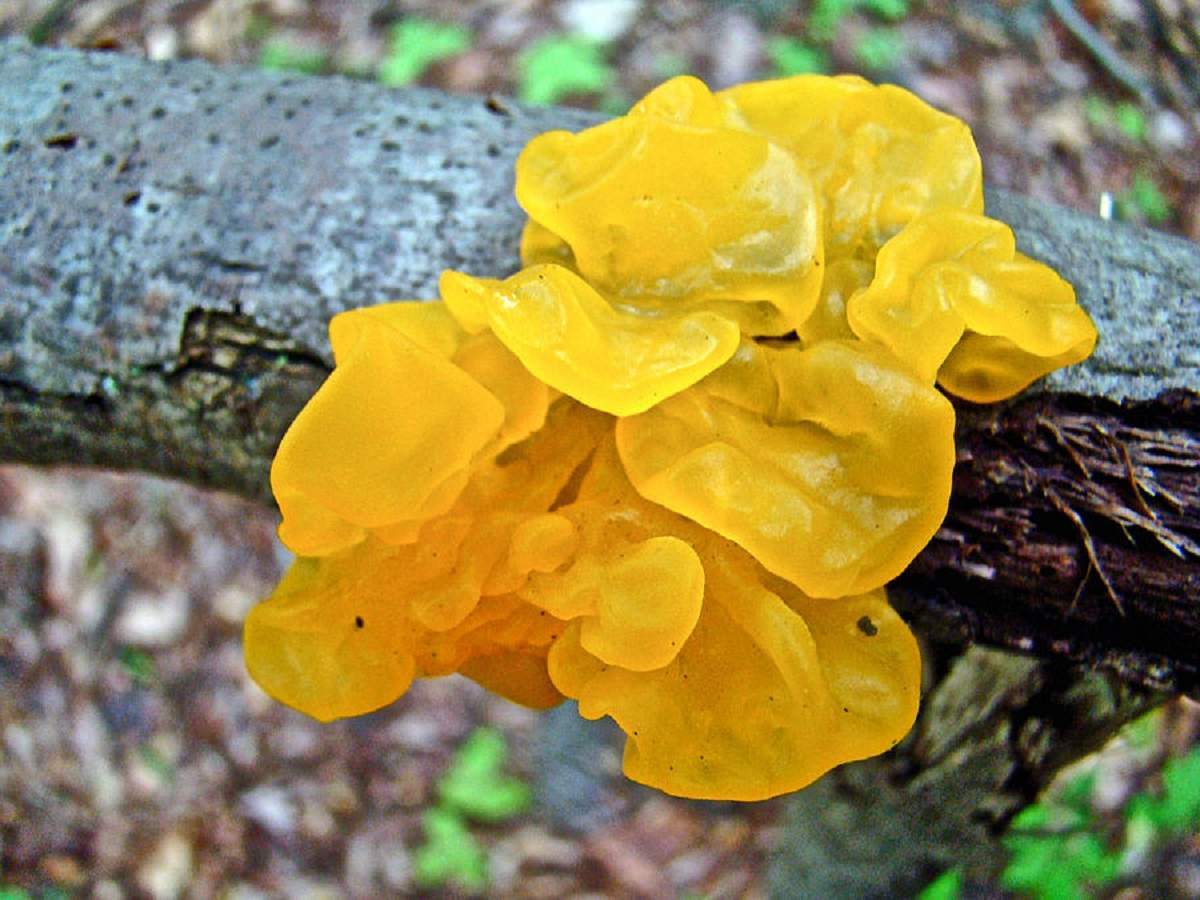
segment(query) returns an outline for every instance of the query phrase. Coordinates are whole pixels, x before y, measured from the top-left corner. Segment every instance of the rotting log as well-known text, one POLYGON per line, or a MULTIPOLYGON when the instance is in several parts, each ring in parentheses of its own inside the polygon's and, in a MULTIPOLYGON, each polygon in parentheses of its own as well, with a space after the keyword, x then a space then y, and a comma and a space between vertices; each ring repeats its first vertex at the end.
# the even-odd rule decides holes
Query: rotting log
MULTIPOLYGON (((268 461, 285 426, 329 370, 325 323, 338 310, 394 299, 432 297, 442 267, 498 275, 514 270, 521 215, 511 196, 512 161, 526 141, 540 131, 595 123, 594 113, 523 108, 502 99, 392 90, 339 78, 312 79, 184 62, 159 65, 121 56, 39 49, 0 41, 0 460, 37 464, 72 463, 151 472, 268 501, 268 461)), ((950 513, 938 536, 894 587, 895 602, 922 635, 942 644, 982 643, 1027 651, 1039 658, 1002 657, 1016 679, 989 678, 987 665, 973 665, 991 715, 986 728, 950 700, 968 656, 933 677, 930 694, 925 713, 913 739, 883 760, 848 768, 798 796, 801 806, 830 791, 864 815, 902 817, 908 805, 942 813, 972 840, 984 840, 1066 760, 1088 750, 1160 692, 1196 692, 1200 672, 1200 249, 1184 241, 991 191, 988 211, 1014 225, 1021 247, 1071 279, 1102 333, 1100 347, 1087 363, 1056 374, 1011 403, 960 409, 959 458, 950 513), (1038 746, 1062 749, 1027 760, 1028 703, 1070 712, 1066 699, 1098 690, 1114 698, 1101 715, 1081 709, 1036 732, 1038 746), (947 735, 989 775, 962 788, 927 750, 947 735), (873 771, 889 784, 873 793, 851 783, 873 771)), ((824 822, 828 854, 838 853, 839 826, 824 822)), ((929 835, 921 859, 941 860, 937 835, 929 835)))

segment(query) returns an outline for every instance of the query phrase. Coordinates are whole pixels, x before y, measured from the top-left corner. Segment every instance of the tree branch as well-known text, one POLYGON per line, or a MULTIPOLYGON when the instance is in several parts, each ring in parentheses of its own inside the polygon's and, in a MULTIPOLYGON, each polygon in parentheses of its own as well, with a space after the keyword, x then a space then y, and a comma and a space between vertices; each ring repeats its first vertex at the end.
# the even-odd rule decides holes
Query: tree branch
MULTIPOLYGON (((598 119, 591 113, 520 108, 500 100, 388 89, 338 78, 292 78, 190 62, 157 65, 125 57, 44 50, 5 41, 0 52, 0 460, 40 463, 70 462, 154 472, 267 500, 269 459, 284 428, 329 369, 326 320, 342 308, 433 294, 442 267, 498 275, 514 270, 521 215, 511 196, 512 160, 531 135, 553 128, 580 128, 598 119)), ((1125 678, 1157 689, 1196 690, 1200 670, 1200 250, 1189 243, 992 191, 988 211, 1013 224, 1023 249, 1057 268, 1074 283, 1103 336, 1093 359, 1049 378, 1030 394, 1001 407, 960 408, 960 458, 950 516, 938 536, 897 585, 897 604, 927 635, 984 642, 1113 667, 1125 678)))

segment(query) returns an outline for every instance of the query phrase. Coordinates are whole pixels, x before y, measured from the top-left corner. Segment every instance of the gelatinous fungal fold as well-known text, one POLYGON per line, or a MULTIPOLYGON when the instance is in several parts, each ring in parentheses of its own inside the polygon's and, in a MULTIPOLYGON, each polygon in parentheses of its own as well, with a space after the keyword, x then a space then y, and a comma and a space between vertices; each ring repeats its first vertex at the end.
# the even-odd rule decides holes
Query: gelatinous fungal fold
POLYGON ((768 569, 815 597, 838 597, 874 589, 899 574, 936 532, 947 510, 954 457, 954 409, 939 392, 917 379, 885 349, 865 342, 825 341, 808 348, 745 343, 741 359, 644 414, 619 420, 615 433, 625 471, 642 495, 701 524, 747 549, 768 569))
POLYGON ((872 282, 848 302, 848 320, 853 331, 865 340, 881 343, 915 368, 925 381, 937 380, 949 392, 975 402, 992 402, 1010 396, 1050 371, 1085 359, 1093 350, 1097 334, 1089 317, 1076 303, 1073 288, 1050 268, 1017 252, 1014 235, 1007 225, 980 215, 958 212, 920 215, 880 249, 872 282))
POLYGON ((270 474, 285 543, 298 557, 275 591, 251 611, 244 628, 247 668, 268 694, 323 721, 366 713, 396 700, 415 678, 459 673, 518 703, 541 708, 572 697, 585 717, 611 716, 626 733, 625 770, 630 777, 679 796, 749 800, 799 789, 838 764, 886 751, 906 734, 918 709, 920 660, 916 642, 882 590, 924 547, 946 514, 954 457, 954 409, 938 388, 979 403, 1008 397, 1052 369, 1087 357, 1097 336, 1066 281, 1018 251, 1009 228, 984 216, 979 158, 967 127, 897 87, 876 87, 858 78, 804 76, 711 92, 692 77, 667 81, 618 119, 579 133, 535 137, 518 160, 516 194, 529 217, 520 248, 525 269, 503 280, 446 271, 438 300, 387 304, 340 314, 329 325, 336 368, 285 434, 270 474))

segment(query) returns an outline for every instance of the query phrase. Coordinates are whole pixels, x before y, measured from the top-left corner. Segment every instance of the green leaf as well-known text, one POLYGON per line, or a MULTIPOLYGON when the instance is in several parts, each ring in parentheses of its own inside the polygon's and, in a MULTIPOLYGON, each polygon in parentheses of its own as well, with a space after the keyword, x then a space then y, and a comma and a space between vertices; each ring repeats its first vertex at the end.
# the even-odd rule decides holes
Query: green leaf
POLYGON ((865 6, 878 16, 890 21, 899 21, 908 15, 909 9, 907 0, 865 0, 865 6))
POLYGON ((1059 867, 1048 872, 1040 885, 1031 886, 1031 893, 1040 900, 1089 900, 1089 895, 1078 882, 1074 872, 1065 867, 1059 867))
POLYGON ((1063 863, 1075 874, 1077 881, 1097 886, 1104 885, 1116 878, 1120 871, 1120 856, 1110 853, 1098 834, 1088 831, 1072 835, 1066 842, 1063 863))
POLYGON ((860 0, 817 0, 810 15, 807 25, 808 32, 813 39, 824 43, 832 40, 836 35, 839 26, 844 17, 855 9, 860 0))
POLYGON ((613 71, 605 59, 602 46, 587 38, 564 36, 544 38, 532 44, 520 54, 517 61, 519 81, 518 97, 527 103, 545 105, 555 104, 569 95, 599 93, 609 88, 614 78, 613 71))
POLYGON ((818 42, 827 43, 835 37, 840 26, 845 17, 861 7, 878 17, 887 21, 896 22, 906 17, 909 12, 908 0, 817 0, 808 19, 807 28, 809 35, 818 42))
POLYGON ((1158 829, 1173 834, 1185 832, 1200 824, 1200 749, 1195 749, 1186 757, 1170 760, 1163 768, 1163 797, 1155 798, 1142 794, 1131 800, 1131 806, 1138 804, 1137 811, 1158 829))
POLYGON ((156 679, 156 670, 153 658, 143 651, 132 647, 122 647, 118 654, 118 658, 123 668, 135 683, 144 687, 152 685, 156 679))
POLYGON ((1014 817, 1010 825, 1010 834, 1025 831, 1039 831, 1048 828, 1051 816, 1050 809, 1046 804, 1034 803, 1022 810, 1014 817))
POLYGON ((1150 850, 1158 838, 1160 828, 1154 818, 1153 808, 1154 800, 1148 794, 1139 794, 1130 799, 1124 810, 1125 826, 1125 851, 1131 857, 1144 857, 1150 850))
POLYGON ((58 29, 65 24, 72 11, 74 0, 54 0, 50 4, 41 4, 48 7, 37 20, 26 32, 27 39, 36 46, 48 43, 58 29))
POLYGON ((1038 840, 1026 839, 1014 853, 1013 858, 1001 875, 1001 884, 1011 890, 1023 892, 1043 900, 1084 900, 1079 874, 1067 856, 1065 842, 1055 836, 1038 840))
POLYGON ((904 38, 896 31, 888 28, 876 28, 866 33, 860 40, 855 50, 855 54, 860 64, 865 68, 872 71, 886 71, 895 68, 905 50, 904 38))
POLYGON ((822 49, 810 46, 797 39, 789 37, 775 37, 768 42, 767 51, 777 75, 784 77, 804 74, 829 72, 830 66, 828 54, 822 49))
POLYGON ((524 812, 532 802, 532 792, 528 785, 516 779, 505 776, 502 771, 507 752, 503 736, 496 730, 489 728, 477 728, 459 749, 449 768, 437 785, 444 806, 473 819, 486 822, 500 822, 524 812))
POLYGON ((1126 101, 1116 105, 1113 111, 1115 126, 1128 138, 1135 141, 1141 141, 1145 139, 1147 131, 1147 124, 1145 116, 1141 109, 1134 103, 1126 101))
POLYGON ((465 51, 471 46, 472 36, 466 28, 458 25, 441 23, 418 17, 409 17, 392 27, 389 52, 380 65, 377 73, 378 81, 389 86, 404 86, 416 81, 432 64, 465 51))
POLYGON ((1162 715, 1161 709, 1156 709, 1138 718, 1122 728, 1120 734, 1131 747, 1140 750, 1149 750, 1154 746, 1161 727, 1162 715))
POLYGON ((247 20, 243 35, 246 41, 253 43, 258 43, 267 39, 274 27, 270 18, 258 13, 251 13, 247 20))
POLYGON ((302 46, 281 38, 268 41, 261 49, 259 59, 259 66, 264 69, 279 71, 294 71, 309 74, 316 74, 326 70, 329 56, 322 50, 302 46))
POLYGON ((945 871, 919 893, 916 900, 957 900, 961 892, 962 882, 961 872, 957 867, 945 871))
POLYGON ((1003 842, 1013 855, 1001 876, 1001 883, 1011 890, 1024 892, 1042 900, 1072 900, 1092 896, 1094 888, 1109 883, 1120 875, 1122 855, 1110 851, 1100 836, 1092 829, 1096 817, 1090 803, 1095 773, 1085 773, 1072 779, 1063 790, 1049 800, 1032 804, 1015 817, 1003 842))
POLYGON ((1057 836, 1005 838, 1004 842, 1013 854, 1012 859, 1001 875, 1001 883, 1006 887, 1016 890, 1033 888, 1045 881, 1058 866, 1062 842, 1057 836))
POLYGON ((487 857, 463 822, 454 812, 439 807, 428 811, 423 818, 426 842, 416 850, 413 859, 413 877, 418 887, 425 888, 437 887, 453 882, 468 891, 479 893, 485 890, 488 884, 487 857))
POLYGON ((1130 187, 1118 200, 1118 210, 1124 218, 1142 219, 1154 225, 1160 225, 1169 220, 1173 214, 1173 208, 1168 200, 1152 177, 1144 173, 1136 173, 1130 187))

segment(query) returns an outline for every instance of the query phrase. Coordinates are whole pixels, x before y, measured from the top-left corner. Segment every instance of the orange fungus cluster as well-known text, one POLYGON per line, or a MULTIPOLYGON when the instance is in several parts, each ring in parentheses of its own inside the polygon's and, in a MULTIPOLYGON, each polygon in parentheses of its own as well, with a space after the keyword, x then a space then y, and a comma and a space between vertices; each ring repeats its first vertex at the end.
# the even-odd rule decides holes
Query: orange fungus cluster
POLYGON ((1016 250, 1010 229, 984 216, 979 158, 967 126, 896 87, 876 87, 856 78, 803 77, 711 92, 695 78, 676 78, 649 94, 625 116, 577 134, 549 133, 532 140, 517 162, 516 197, 530 217, 520 247, 525 268, 505 280, 445 272, 438 301, 394 303, 342 313, 329 326, 336 368, 284 436, 270 476, 283 518, 279 536, 298 558, 274 593, 251 612, 244 628, 248 670, 271 696, 322 720, 366 713, 396 700, 415 678, 458 672, 519 703, 542 708, 573 697, 584 717, 612 716, 628 736, 623 763, 629 777, 682 796, 754 800, 798 789, 842 762, 885 752, 907 732, 917 712, 920 662, 915 638, 888 605, 883 589, 929 541, 946 513, 954 458, 954 408, 939 388, 976 403, 1009 397, 1046 372, 1089 355, 1097 334, 1066 281, 1016 250))

